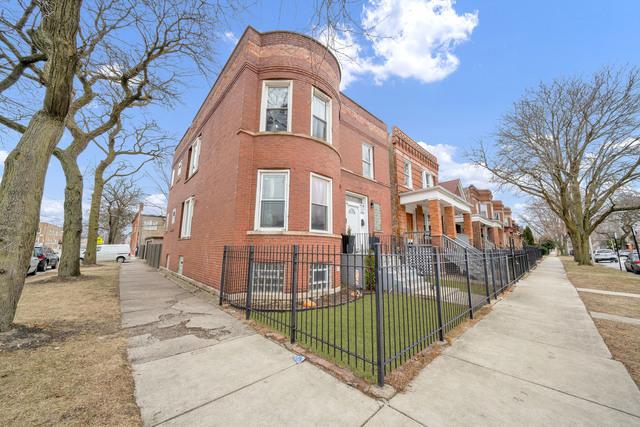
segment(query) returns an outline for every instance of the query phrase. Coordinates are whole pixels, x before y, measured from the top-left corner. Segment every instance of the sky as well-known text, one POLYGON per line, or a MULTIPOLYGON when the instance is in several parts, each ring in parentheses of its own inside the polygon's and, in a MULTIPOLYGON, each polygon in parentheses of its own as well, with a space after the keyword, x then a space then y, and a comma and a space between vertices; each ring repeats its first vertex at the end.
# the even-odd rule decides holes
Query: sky
MULTIPOLYGON (((526 91, 540 82, 575 75, 587 77, 604 66, 640 65, 639 37, 637 27, 640 16, 640 1, 620 0, 610 2, 575 0, 554 1, 462 0, 365 0, 352 8, 354 20, 373 30, 375 37, 336 35, 335 44, 349 59, 341 58, 343 71, 343 92, 391 126, 396 125, 439 158, 441 180, 460 177, 464 184, 490 188, 518 214, 527 202, 523 194, 497 189, 486 172, 471 166, 466 154, 481 141, 490 145, 501 118, 526 91)), ((222 28, 212 28, 219 36, 215 63, 208 74, 193 77, 184 89, 182 101, 170 109, 154 108, 148 112, 178 141, 187 128, 244 29, 249 24, 259 31, 282 30, 308 32, 313 2, 300 0, 268 1, 264 0, 241 13, 222 28)), ((41 214, 43 220, 61 224, 63 215, 64 176, 57 160, 52 159, 47 176, 41 214)), ((87 171, 84 199, 88 205, 91 189, 90 172, 98 157, 96 149, 89 149, 80 158, 81 170, 87 171)), ((18 137, 9 131, 1 140, 0 162, 14 146, 18 137)), ((137 181, 152 200, 158 201, 157 189, 150 178, 143 175, 137 181)))

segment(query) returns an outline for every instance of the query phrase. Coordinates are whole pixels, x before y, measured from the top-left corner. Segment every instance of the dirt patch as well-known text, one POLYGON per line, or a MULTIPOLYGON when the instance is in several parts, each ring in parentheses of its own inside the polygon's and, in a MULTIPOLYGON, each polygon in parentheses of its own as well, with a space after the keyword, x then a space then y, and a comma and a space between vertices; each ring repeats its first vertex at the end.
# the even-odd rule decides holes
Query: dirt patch
POLYGON ((593 311, 640 319, 640 298, 604 295, 585 292, 578 292, 588 311, 593 311))
POLYGON ((89 276, 71 280, 60 280, 53 276, 46 276, 38 280, 31 280, 25 286, 15 319, 17 328, 0 338, 0 417, 3 425, 141 425, 140 417, 133 393, 133 380, 126 356, 126 334, 120 330, 120 311, 118 295, 118 277, 119 265, 91 267, 89 276))
POLYGON ((620 292, 635 293, 640 293, 640 275, 635 275, 627 272, 609 268, 598 265, 590 266, 580 266, 569 257, 560 257, 569 279, 576 287, 620 292))
POLYGON ((640 347, 640 326, 607 320, 601 319, 593 319, 599 331, 612 354, 615 359, 621 361, 627 368, 635 382, 640 387, 640 347))

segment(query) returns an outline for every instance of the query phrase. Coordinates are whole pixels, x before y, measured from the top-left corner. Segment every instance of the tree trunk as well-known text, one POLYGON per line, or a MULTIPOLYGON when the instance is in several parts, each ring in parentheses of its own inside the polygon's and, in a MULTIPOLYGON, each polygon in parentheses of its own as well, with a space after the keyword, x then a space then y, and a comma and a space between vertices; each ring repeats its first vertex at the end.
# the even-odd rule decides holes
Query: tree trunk
POLYGON ((91 200, 91 204, 89 214, 87 244, 84 260, 84 265, 92 265, 96 264, 96 258, 97 242, 99 226, 99 220, 102 196, 104 187, 104 184, 101 171, 96 170, 96 174, 94 178, 94 186, 91 200))
POLYGON ((574 260, 580 265, 592 265, 591 258, 589 240, 589 236, 585 233, 579 233, 575 234, 570 235, 573 247, 574 255, 574 260))
POLYGON ((82 223, 82 206, 83 178, 77 163, 77 156, 64 150, 55 149, 54 153, 61 163, 65 175, 66 181, 64 205, 64 224, 63 231, 62 250, 58 272, 58 277, 64 278, 80 276, 80 258, 82 223))
POLYGON ((50 0, 39 30, 47 42, 48 61, 45 68, 47 84, 42 109, 33 116, 20 140, 5 162, 3 177, 0 187, 0 331, 8 330, 13 320, 24 282, 37 231, 45 176, 51 156, 63 133, 65 118, 68 112, 72 93, 73 77, 77 62, 76 35, 78 30, 81 0, 50 0))

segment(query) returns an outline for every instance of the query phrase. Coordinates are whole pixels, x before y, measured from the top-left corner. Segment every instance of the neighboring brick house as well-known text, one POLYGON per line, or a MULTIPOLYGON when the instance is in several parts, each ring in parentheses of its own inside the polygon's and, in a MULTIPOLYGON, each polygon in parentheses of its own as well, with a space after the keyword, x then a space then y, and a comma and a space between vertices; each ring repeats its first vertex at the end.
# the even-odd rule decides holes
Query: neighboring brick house
POLYGON ((139 257, 143 258, 145 249, 147 244, 162 243, 165 231, 166 224, 166 220, 165 216, 148 214, 144 214, 144 204, 140 203, 138 211, 132 221, 132 230, 130 242, 130 247, 131 253, 139 257))
MULTIPOLYGON (((453 239, 457 238, 456 216, 460 215, 469 222, 471 207, 466 201, 463 193, 457 192, 454 182, 440 183, 438 176, 439 168, 437 158, 422 147, 398 128, 394 127, 391 134, 393 159, 391 163, 392 183, 391 189, 393 201, 392 206, 394 222, 393 227, 394 234, 399 235, 408 233, 418 239, 427 232, 435 244, 440 244, 441 236, 445 235, 453 239)), ((472 240, 471 229, 464 229, 464 233, 472 240)))
POLYGON ((57 251, 61 249, 62 240, 63 234, 63 228, 59 226, 45 222, 40 222, 36 236, 36 245, 46 246, 57 251))
MULTIPOLYGON (((459 180, 439 183, 437 158, 394 126, 389 136, 387 125, 339 91, 341 71, 337 60, 323 45, 305 35, 284 31, 260 33, 249 26, 244 33, 175 151, 167 212, 167 230, 164 236, 161 266, 198 282, 219 288, 224 245, 322 245, 340 247, 343 233, 359 237, 366 248, 370 235, 416 237, 428 233, 437 245, 445 234, 455 240, 460 233, 473 243, 472 208, 459 180)), ((273 265, 267 274, 283 274, 273 265)))

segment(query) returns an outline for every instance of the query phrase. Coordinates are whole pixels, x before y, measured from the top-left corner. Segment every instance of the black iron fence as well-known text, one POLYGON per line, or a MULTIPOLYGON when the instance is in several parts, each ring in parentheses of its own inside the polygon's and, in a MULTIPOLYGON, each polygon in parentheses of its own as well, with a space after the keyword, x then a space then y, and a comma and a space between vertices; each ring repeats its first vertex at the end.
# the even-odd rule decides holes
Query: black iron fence
POLYGON ((221 284, 220 301, 244 309, 247 317, 287 335, 290 339, 343 366, 349 367, 364 377, 383 384, 385 375, 434 342, 443 340, 446 334, 511 285, 534 266, 541 257, 539 249, 477 251, 462 247, 439 248, 431 245, 410 244, 398 251, 396 246, 373 242, 367 253, 344 253, 339 246, 227 246, 224 250, 221 284))
POLYGON ((158 268, 160 264, 160 260, 162 249, 162 244, 153 244, 149 243, 144 246, 144 250, 143 257, 148 265, 153 267, 158 268))

